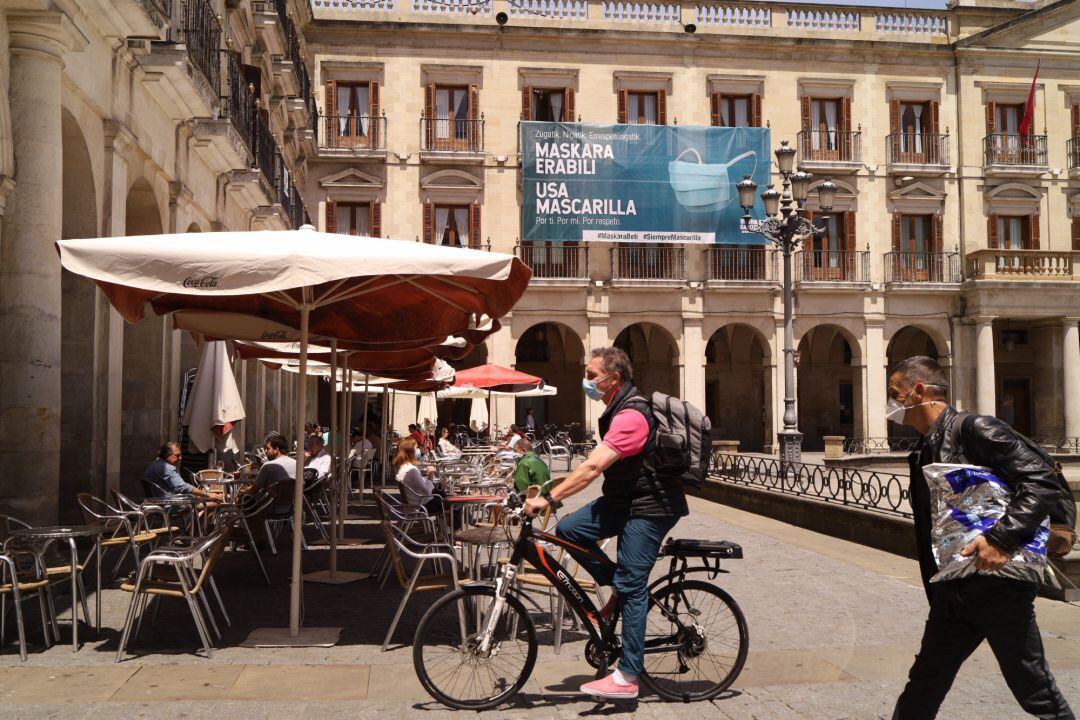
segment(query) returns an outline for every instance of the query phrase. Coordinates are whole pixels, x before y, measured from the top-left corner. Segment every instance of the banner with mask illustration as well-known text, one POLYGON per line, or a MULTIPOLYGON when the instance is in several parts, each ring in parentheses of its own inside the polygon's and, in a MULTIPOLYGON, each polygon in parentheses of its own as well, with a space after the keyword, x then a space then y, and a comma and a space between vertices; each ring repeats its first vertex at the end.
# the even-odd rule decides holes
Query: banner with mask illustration
POLYGON ((736 184, 747 174, 763 188, 770 180, 769 130, 765 128, 730 128, 652 125, 596 125, 575 123, 521 122, 520 131, 523 183, 521 240, 526 241, 631 242, 652 243, 753 243, 752 236, 742 233, 736 184))

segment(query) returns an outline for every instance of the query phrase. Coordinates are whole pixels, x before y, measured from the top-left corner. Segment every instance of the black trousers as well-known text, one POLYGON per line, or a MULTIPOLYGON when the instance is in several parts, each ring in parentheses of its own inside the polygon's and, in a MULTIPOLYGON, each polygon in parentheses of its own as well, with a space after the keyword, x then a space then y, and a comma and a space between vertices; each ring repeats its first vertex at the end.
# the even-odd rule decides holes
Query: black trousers
POLYGON ((993 577, 974 576, 931 586, 932 600, 920 650, 909 673, 909 680, 896 705, 892 720, 932 720, 936 715, 962 664, 983 641, 987 640, 998 662, 1006 683, 1023 709, 1035 717, 1056 720, 1076 720, 1074 715, 1058 688, 1047 664, 1033 606, 1036 590, 1032 584, 993 577))

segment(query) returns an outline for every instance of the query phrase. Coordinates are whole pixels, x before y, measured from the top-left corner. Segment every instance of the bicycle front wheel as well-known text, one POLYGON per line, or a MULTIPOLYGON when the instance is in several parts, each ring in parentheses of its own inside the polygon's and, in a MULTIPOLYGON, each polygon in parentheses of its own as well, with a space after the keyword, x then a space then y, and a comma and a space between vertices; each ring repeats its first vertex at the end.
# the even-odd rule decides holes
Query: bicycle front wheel
POLYGON ((687 702, 705 700, 715 697, 730 687, 741 671, 746 659, 749 643, 748 629, 742 611, 732 597, 720 588, 701 580, 686 580, 660 588, 654 596, 647 618, 643 683, 660 697, 687 702))
POLYGON ((534 626, 525 608, 515 596, 509 594, 486 649, 482 636, 495 603, 494 587, 486 586, 470 586, 457 589, 440 598, 426 613, 416 631, 413 646, 414 667, 423 686, 436 701, 456 709, 480 710, 494 708, 518 692, 530 675, 536 660, 538 643, 534 626))

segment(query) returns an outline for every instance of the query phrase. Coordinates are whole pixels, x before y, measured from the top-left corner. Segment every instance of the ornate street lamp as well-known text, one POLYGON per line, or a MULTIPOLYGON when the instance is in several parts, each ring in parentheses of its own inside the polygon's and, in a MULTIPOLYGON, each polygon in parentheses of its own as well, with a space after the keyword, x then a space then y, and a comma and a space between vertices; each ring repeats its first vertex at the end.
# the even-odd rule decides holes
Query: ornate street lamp
MULTIPOLYGON (((798 430, 796 403, 794 392, 794 362, 792 304, 793 287, 792 268, 792 255, 806 238, 822 236, 823 230, 816 227, 805 215, 805 205, 813 178, 812 174, 801 171, 793 172, 796 152, 785 139, 774 152, 783 182, 781 192, 770 185, 761 195, 765 211, 765 219, 753 224, 750 213, 754 205, 754 195, 758 187, 748 175, 736 185, 744 214, 741 220, 743 230, 759 235, 780 250, 784 259, 783 293, 784 309, 784 404, 783 427, 779 434, 781 467, 800 463, 802 434, 798 430)), ((824 211, 831 210, 838 188, 828 177, 818 188, 819 207, 824 211)))

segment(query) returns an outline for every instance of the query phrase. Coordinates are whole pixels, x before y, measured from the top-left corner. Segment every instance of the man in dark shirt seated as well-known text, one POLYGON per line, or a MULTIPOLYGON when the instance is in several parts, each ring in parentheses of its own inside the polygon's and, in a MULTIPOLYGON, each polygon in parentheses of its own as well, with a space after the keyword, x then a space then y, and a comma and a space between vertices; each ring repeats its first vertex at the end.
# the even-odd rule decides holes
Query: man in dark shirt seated
POLYGON ((152 484, 153 497, 158 498, 170 495, 193 495, 213 500, 221 500, 219 496, 192 485, 183 479, 178 469, 181 461, 181 449, 178 443, 171 441, 162 445, 156 459, 144 470, 144 477, 152 484))
POLYGON ((253 484, 253 490, 258 491, 266 488, 280 481, 294 478, 296 470, 296 460, 288 456, 288 442, 283 436, 276 434, 267 437, 264 447, 268 461, 261 466, 253 484))

